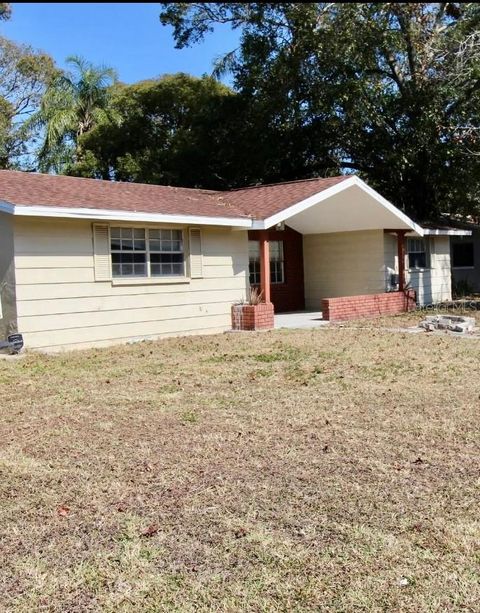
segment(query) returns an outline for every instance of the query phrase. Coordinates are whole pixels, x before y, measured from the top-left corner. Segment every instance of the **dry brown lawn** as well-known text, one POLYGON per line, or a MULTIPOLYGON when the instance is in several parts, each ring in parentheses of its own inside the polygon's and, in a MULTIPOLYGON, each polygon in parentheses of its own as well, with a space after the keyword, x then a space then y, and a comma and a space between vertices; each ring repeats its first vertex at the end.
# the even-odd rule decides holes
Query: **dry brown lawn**
MULTIPOLYGON (((1 420, 0 609, 13 612, 153 611, 479 611, 480 521, 479 509, 480 393, 479 340, 427 334, 391 333, 372 323, 314 330, 232 334, 176 339, 52 356, 30 355, 16 361, 0 361, 1 420)), ((410 325, 412 316, 381 321, 391 327, 410 325)))

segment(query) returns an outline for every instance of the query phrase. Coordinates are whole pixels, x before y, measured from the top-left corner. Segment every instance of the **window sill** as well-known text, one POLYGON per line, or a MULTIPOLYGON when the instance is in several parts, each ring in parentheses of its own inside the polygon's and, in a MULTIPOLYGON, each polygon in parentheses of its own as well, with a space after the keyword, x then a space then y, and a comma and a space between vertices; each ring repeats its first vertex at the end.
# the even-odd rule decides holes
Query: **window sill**
POLYGON ((191 279, 187 277, 173 277, 169 278, 165 277, 154 278, 148 277, 141 277, 137 278, 112 278, 112 286, 146 285, 154 285, 177 284, 190 284, 191 279))
POLYGON ((476 268, 473 266, 452 266, 452 270, 473 270, 476 268))
POLYGON ((407 272, 411 273, 426 272, 433 270, 433 268, 431 267, 427 267, 425 268, 411 268, 407 269, 407 272))

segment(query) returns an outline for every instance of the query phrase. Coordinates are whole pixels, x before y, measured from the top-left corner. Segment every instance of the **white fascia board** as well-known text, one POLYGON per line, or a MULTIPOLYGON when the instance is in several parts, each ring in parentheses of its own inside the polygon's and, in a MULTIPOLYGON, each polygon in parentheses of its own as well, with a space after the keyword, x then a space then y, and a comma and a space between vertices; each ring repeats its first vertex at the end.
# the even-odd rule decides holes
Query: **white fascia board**
POLYGON ((424 229, 424 235, 435 236, 472 236, 472 230, 455 229, 424 229))
POLYGON ((267 229, 283 221, 285 221, 297 214, 355 185, 359 187, 390 212, 401 220, 406 225, 421 236, 424 234, 424 230, 406 215, 355 175, 337 184, 289 207, 264 220, 254 220, 252 229, 267 229))
POLYGON ((253 229, 267 229, 290 218, 299 213, 329 198, 354 184, 351 180, 355 177, 351 177, 319 193, 317 193, 263 220, 255 220, 253 224, 253 229))
POLYGON ((5 211, 17 216, 81 219, 108 221, 117 221, 178 224, 193 225, 204 225, 251 228, 252 220, 248 218, 238 218, 216 217, 185 215, 157 214, 127 211, 83 208, 33 206, 13 206, 6 203, 0 203, 0 210, 4 210, 2 205, 9 205, 5 211))
POLYGON ((381 204, 389 211, 400 219, 404 223, 421 236, 424 236, 424 229, 382 196, 358 177, 354 176, 355 184, 359 186, 364 191, 371 196, 381 204))

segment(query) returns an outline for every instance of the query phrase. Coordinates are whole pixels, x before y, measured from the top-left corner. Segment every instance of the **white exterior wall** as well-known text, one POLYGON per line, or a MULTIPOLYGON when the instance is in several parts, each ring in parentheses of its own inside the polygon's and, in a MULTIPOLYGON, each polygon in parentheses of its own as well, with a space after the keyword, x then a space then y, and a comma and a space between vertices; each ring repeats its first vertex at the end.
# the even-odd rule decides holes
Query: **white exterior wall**
POLYGON ((370 230, 364 231, 304 235, 304 268, 306 309, 320 310, 322 299, 344 296, 380 293, 385 291, 385 271, 383 230, 370 230))
MULTIPOLYGON (((420 306, 451 300, 451 279, 450 256, 450 241, 448 236, 426 237, 429 242, 430 248, 430 267, 422 270, 408 270, 408 260, 406 256, 406 282, 417 292, 417 301, 420 306)), ((385 262, 387 270, 398 272, 397 240, 394 235, 385 234, 385 262)))
POLYGON ((247 232, 211 227, 202 227, 203 278, 172 283, 160 281, 120 285, 113 281, 95 281, 92 224, 87 221, 28 218, 15 218, 15 260, 17 296, 18 329, 24 336, 26 348, 57 349, 65 347, 83 347, 106 345, 134 340, 166 336, 225 331, 231 328, 230 304, 245 297, 248 273, 247 232))
POLYGON ((451 300, 451 288, 450 241, 448 236, 440 236, 438 237, 429 237, 430 249, 430 268, 419 271, 413 270, 407 271, 406 278, 407 282, 417 293, 417 302, 421 305, 433 304, 451 300))

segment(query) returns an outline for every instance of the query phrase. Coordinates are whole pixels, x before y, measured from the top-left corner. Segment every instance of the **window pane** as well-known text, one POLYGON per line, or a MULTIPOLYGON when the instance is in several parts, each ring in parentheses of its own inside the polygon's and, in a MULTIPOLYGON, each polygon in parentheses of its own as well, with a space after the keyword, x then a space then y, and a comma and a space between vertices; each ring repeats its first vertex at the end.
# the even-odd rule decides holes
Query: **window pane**
POLYGON ((460 243, 454 243, 452 246, 452 267, 474 267, 474 255, 473 242, 462 242, 460 243))
POLYGON ((261 284, 260 283, 260 264, 258 260, 253 260, 249 262, 249 280, 250 284, 255 285, 261 284))
POLYGON ((280 251, 280 245, 279 241, 271 241, 270 244, 270 261, 279 259, 280 251))
POLYGON ((179 253, 151 253, 151 263, 183 263, 183 254, 179 253))
POLYGON ((145 245, 145 230, 140 228, 111 228, 111 244, 112 274, 115 277, 128 276, 147 276, 145 245))
POLYGON ((133 263, 133 253, 113 253, 112 256, 112 260, 121 264, 129 263, 133 263))
POLYGON ((426 268, 426 254, 424 253, 410 253, 409 256, 409 267, 412 268, 426 268))
POLYGON ((112 253, 112 274, 114 277, 129 276, 147 276, 146 261, 146 253, 122 252, 118 252, 116 253, 112 253))
POLYGON ((149 229, 149 238, 159 240, 160 238, 160 231, 158 230, 149 229))
POLYGON ((134 274, 137 276, 146 276, 146 265, 144 264, 134 264, 134 274))
POLYGON ((181 253, 176 254, 170 253, 165 254, 163 253, 151 253, 151 272, 152 276, 171 275, 184 275, 184 269, 183 254, 181 253))
POLYGON ((259 258, 260 256, 260 246, 259 241, 255 241, 251 240, 250 242, 249 240, 249 257, 252 258, 259 258))
POLYGON ((283 262, 278 261, 276 262, 271 262, 270 265, 271 283, 283 283, 284 281, 283 262))

